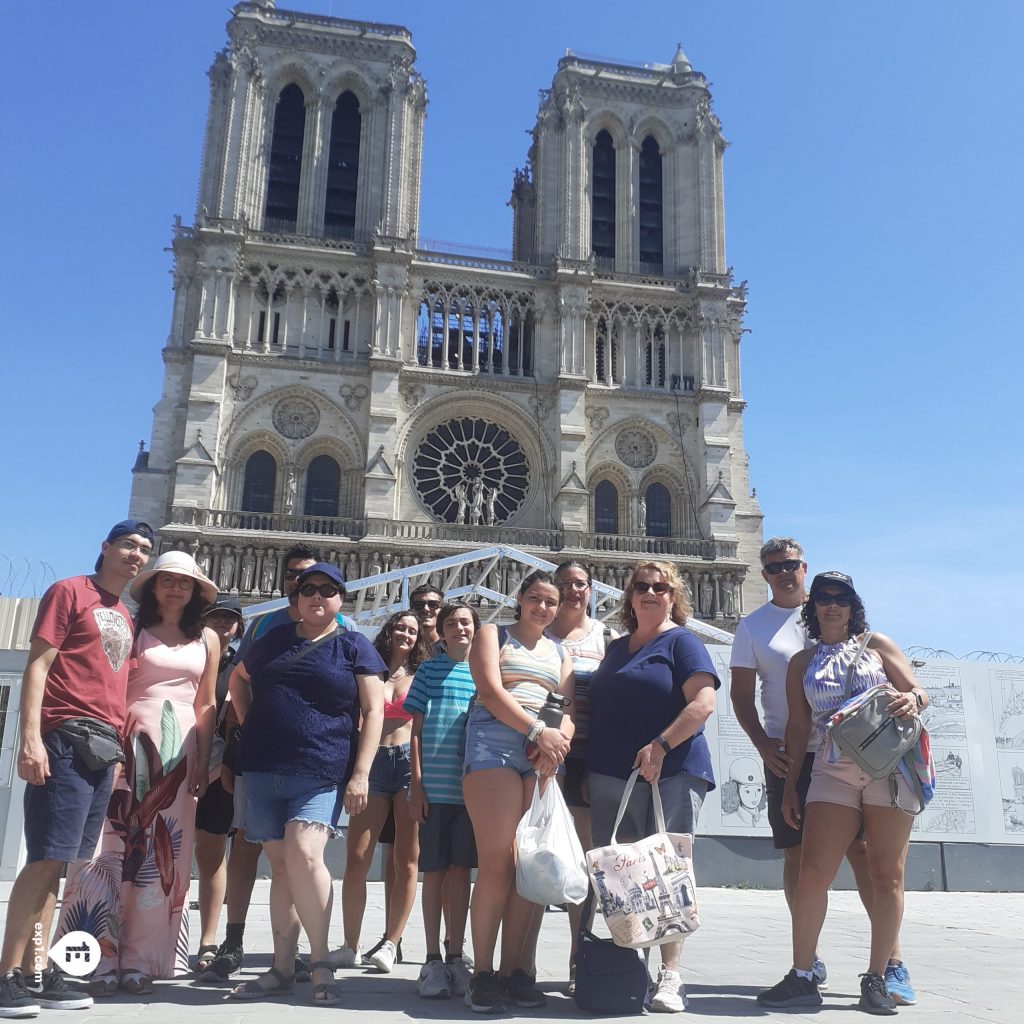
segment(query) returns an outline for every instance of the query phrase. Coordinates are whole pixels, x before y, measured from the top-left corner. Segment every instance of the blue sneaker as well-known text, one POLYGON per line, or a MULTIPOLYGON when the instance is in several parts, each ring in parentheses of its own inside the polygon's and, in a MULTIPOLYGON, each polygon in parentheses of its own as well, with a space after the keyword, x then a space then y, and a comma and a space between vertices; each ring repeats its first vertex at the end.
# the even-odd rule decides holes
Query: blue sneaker
POLYGON ((886 989, 891 999, 898 1005, 912 1006, 917 1002, 916 993, 910 981, 909 971, 901 961, 890 961, 886 968, 885 975, 886 989))
POLYGON ((820 991, 825 991, 828 987, 828 971, 826 965, 820 958, 816 958, 813 963, 812 968, 813 979, 820 991))

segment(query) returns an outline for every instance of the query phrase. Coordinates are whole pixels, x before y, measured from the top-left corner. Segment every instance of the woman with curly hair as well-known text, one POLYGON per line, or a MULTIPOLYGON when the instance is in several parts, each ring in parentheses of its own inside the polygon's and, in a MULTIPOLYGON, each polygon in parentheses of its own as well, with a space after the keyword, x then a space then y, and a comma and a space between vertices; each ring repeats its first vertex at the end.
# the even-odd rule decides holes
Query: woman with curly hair
POLYGON ((407 810, 411 773, 410 746, 413 716, 404 709, 404 701, 419 665, 429 656, 429 648, 415 613, 409 609, 393 614, 379 631, 373 644, 388 668, 389 676, 384 686, 384 720, 380 743, 369 775, 369 795, 365 809, 350 818, 347 833, 347 858, 342 890, 344 931, 344 946, 332 953, 332 961, 340 967, 357 966, 359 941, 366 900, 366 882, 377 841, 389 813, 394 811, 395 830, 393 887, 384 939, 368 956, 368 963, 382 973, 390 973, 398 958, 398 946, 416 898, 418 871, 418 831, 407 810))
POLYGON ((162 554, 149 570, 139 573, 128 591, 139 607, 127 694, 125 763, 110 800, 100 845, 94 859, 70 867, 57 934, 78 930, 90 931, 100 941, 101 959, 89 989, 94 996, 112 995, 119 986, 131 994, 149 994, 154 980, 189 973, 187 903, 193 847, 196 799, 205 793, 216 714, 215 688, 221 648, 217 634, 203 623, 203 614, 216 598, 217 587, 203 575, 190 555, 177 550, 162 554))
MULTIPOLYGON (((816 575, 801 617, 809 635, 818 645, 793 656, 786 676, 789 717, 785 736, 787 750, 806 750, 813 734, 817 748, 802 822, 797 791, 800 761, 795 758, 786 781, 782 810, 792 828, 803 829, 801 868, 792 908, 793 968, 780 983, 758 995, 760 1005, 777 1008, 821 1005, 822 999, 812 973, 815 950, 827 908, 827 891, 852 840, 863 826, 873 893, 868 910, 871 926, 871 947, 867 972, 861 976, 860 1010, 881 1015, 896 1013, 896 1001, 886 985, 890 973, 897 988, 903 964, 889 960, 899 935, 904 899, 904 867, 913 817, 892 805, 889 781, 869 778, 846 754, 826 758, 826 726, 831 716, 849 698, 879 684, 890 687, 892 699, 887 711, 899 718, 918 715, 927 703, 925 692, 917 686, 910 664, 893 640, 882 634, 869 632, 863 603, 850 576, 834 570, 816 575)), ((903 806, 912 806, 909 785, 898 776, 903 806)))
MULTIPOLYGON (((691 611, 680 576, 672 563, 652 561, 636 565, 624 590, 619 618, 629 634, 612 641, 590 682, 590 734, 587 759, 593 843, 599 847, 610 843, 619 804, 634 768, 647 785, 635 786, 618 833, 620 838, 643 838, 657 833, 651 787, 658 786, 668 831, 695 834, 699 811, 706 793, 715 786, 704 725, 715 709, 715 691, 720 684, 705 646, 684 626, 691 611)), ((655 1012, 682 1012, 686 996, 679 974, 681 941, 660 945, 662 965, 649 1008, 655 1012)))

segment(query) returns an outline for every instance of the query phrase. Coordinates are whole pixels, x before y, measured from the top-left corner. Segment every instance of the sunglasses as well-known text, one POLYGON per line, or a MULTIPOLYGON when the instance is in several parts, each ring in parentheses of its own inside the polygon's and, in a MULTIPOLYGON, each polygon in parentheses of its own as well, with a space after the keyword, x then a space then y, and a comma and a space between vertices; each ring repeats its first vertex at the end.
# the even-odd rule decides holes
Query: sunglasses
POLYGON ((565 580, 556 582, 557 588, 561 591, 572 589, 582 591, 589 588, 591 585, 589 581, 581 580, 565 580))
POLYGON ((441 607, 441 603, 439 601, 429 600, 424 601, 416 601, 412 602, 412 608, 417 611, 422 611, 427 610, 436 611, 441 607))
POLYGON ((633 584, 634 591, 644 594, 650 591, 659 596, 672 591, 674 588, 669 584, 661 581, 650 583, 646 581, 635 581, 633 584))
POLYGON ((123 553, 130 554, 139 552, 144 556, 148 558, 152 553, 153 549, 151 545, 141 545, 129 539, 125 539, 117 542, 117 546, 123 553))
POLYGON ((284 573, 284 578, 287 580, 293 580, 298 578, 305 570, 301 569, 286 569, 284 573))
POLYGON ((340 594, 340 589, 335 585, 330 583, 318 584, 307 583, 299 586, 299 593, 303 596, 309 598, 318 594, 324 598, 330 598, 340 594))
POLYGON ((823 607, 834 604, 842 608, 850 607, 853 599, 851 594, 845 593, 819 593, 813 597, 815 605, 823 607))
POLYGON ((769 575, 774 576, 778 575, 784 572, 794 572, 803 565, 802 560, 795 559, 768 563, 763 566, 763 570, 769 575))

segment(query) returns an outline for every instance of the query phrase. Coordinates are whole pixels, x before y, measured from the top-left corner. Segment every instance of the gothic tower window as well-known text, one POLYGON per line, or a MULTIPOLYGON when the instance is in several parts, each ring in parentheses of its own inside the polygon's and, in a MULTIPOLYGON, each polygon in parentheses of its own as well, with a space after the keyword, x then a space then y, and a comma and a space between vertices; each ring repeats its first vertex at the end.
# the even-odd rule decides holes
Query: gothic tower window
POLYGON ((282 89, 275 108, 268 176, 265 213, 265 227, 269 230, 295 231, 297 221, 305 121, 305 100, 302 90, 294 83, 282 89))
POLYGON ((320 455, 311 460, 306 473, 306 487, 303 513, 308 516, 336 517, 339 513, 339 502, 341 471, 338 462, 329 455, 320 455))
POLYGON ((346 91, 338 98, 332 117, 328 161, 327 184, 324 218, 325 236, 347 239, 355 238, 356 206, 361 128, 361 117, 358 101, 351 91, 346 91))
POLYGON ((641 272, 663 274, 663 213, 662 158, 657 141, 651 136, 647 136, 642 143, 639 158, 639 255, 641 272))
POLYGON ((598 320, 595 335, 595 376, 597 381, 603 383, 609 383, 610 379, 609 366, 609 351, 607 321, 603 317, 598 320))
POLYGON ((617 489, 610 481, 604 480, 598 483, 594 494, 595 528, 596 532, 606 534, 615 534, 619 533, 618 516, 618 507, 619 501, 617 489))
POLYGON ((277 467, 273 456, 265 450, 259 450, 250 455, 245 464, 241 507, 241 511, 260 512, 273 512, 277 467))
POLYGON ((600 265, 613 269, 615 254, 615 149, 611 136, 607 130, 603 130, 596 136, 592 153, 592 238, 593 252, 600 265))
POLYGON ((651 483, 645 491, 646 511, 646 535, 653 537, 672 537, 671 499, 666 487, 660 483, 651 483))

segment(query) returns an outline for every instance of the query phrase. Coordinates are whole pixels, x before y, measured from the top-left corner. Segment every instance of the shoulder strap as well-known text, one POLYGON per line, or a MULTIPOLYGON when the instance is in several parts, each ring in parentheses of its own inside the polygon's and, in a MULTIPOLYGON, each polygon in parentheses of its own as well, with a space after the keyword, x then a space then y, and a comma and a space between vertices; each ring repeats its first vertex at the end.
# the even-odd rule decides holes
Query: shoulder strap
POLYGON ((843 697, 844 701, 849 698, 852 689, 853 675, 854 671, 869 643, 873 632, 867 631, 863 636, 859 644, 854 658, 847 670, 843 697))
POLYGON ((499 648, 499 650, 507 643, 509 634, 508 628, 505 625, 497 624, 497 633, 499 648))
POLYGON ((336 629, 305 646, 301 647, 277 665, 271 674, 271 678, 275 678, 281 674, 287 668, 295 664, 319 646, 338 635, 339 630, 336 629))

